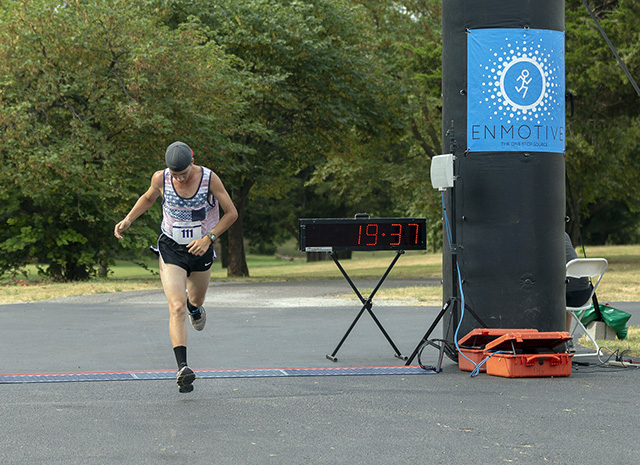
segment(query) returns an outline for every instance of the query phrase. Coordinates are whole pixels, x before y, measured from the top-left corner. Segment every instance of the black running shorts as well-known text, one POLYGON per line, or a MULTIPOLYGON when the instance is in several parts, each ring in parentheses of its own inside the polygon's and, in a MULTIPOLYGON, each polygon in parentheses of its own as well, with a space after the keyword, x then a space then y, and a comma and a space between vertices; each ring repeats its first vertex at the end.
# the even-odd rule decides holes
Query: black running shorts
POLYGON ((197 272, 210 270, 215 255, 212 244, 204 255, 198 256, 190 253, 185 245, 179 244, 164 234, 160 234, 158 241, 158 247, 162 260, 167 264, 172 264, 180 267, 187 271, 187 276, 190 276, 191 272, 197 272))

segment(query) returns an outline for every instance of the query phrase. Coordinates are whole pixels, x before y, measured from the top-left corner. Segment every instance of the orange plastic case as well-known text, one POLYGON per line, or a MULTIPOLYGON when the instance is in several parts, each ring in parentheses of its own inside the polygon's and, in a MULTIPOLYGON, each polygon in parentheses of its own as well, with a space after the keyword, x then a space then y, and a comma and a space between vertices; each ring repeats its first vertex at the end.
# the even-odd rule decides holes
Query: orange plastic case
POLYGON ((532 333, 512 332, 504 335, 487 344, 485 348, 485 357, 493 353, 486 363, 486 373, 490 375, 513 378, 520 377, 563 377, 570 376, 572 364, 572 354, 558 350, 558 346, 565 343, 573 337, 567 332, 542 332, 532 333))
MULTIPOLYGON (((478 328, 469 332, 468 334, 458 341, 459 349, 462 354, 458 358, 459 369, 463 371, 473 371, 477 365, 485 358, 484 351, 487 344, 508 333, 537 333, 537 329, 522 329, 488 328, 478 328)), ((486 366, 482 365, 479 369, 479 372, 486 372, 486 366)))

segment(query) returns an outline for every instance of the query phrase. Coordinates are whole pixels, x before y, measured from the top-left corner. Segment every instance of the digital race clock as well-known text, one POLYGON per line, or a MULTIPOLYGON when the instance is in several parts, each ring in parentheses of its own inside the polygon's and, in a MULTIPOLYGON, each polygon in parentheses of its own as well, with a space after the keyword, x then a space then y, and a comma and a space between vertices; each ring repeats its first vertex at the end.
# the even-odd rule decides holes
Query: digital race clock
POLYGON ((300 250, 305 252, 324 251, 328 252, 349 250, 354 251, 379 250, 426 250, 426 218, 326 218, 318 219, 300 218, 299 223, 299 238, 300 250))

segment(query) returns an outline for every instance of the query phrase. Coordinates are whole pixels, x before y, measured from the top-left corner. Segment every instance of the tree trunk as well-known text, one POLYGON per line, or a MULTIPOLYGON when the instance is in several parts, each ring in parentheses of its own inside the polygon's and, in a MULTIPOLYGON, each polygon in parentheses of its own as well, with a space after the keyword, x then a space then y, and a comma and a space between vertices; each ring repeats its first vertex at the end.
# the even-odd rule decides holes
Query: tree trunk
POLYGON ((98 259, 98 276, 102 278, 106 278, 108 275, 109 268, 108 267, 108 258, 106 252, 103 250, 101 250, 98 259))
POLYGON ((222 235, 219 240, 220 252, 220 258, 221 266, 224 270, 228 268, 229 258, 229 233, 222 235))
POLYGON ((246 181, 243 187, 239 189, 231 189, 231 198, 238 212, 238 218, 235 223, 231 226, 227 232, 228 236, 228 260, 227 277, 242 277, 249 276, 249 272, 246 260, 243 235, 243 217, 244 209, 250 188, 254 182, 246 181))

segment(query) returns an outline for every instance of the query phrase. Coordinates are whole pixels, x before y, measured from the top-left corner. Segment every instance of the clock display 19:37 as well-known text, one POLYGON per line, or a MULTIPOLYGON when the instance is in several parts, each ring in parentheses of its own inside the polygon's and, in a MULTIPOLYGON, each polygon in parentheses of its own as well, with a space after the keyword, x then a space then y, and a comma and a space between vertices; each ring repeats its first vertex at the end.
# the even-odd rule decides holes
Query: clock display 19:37
POLYGON ((364 219, 346 218, 321 219, 299 219, 300 251, 328 251, 351 250, 355 251, 372 250, 426 250, 426 218, 368 218, 364 219))

